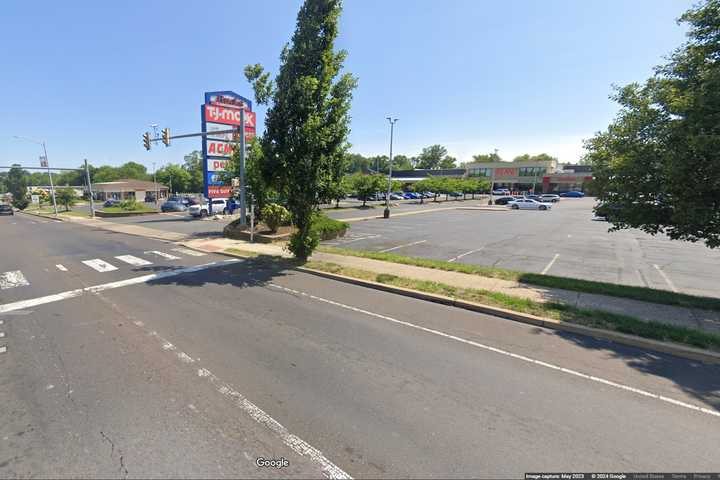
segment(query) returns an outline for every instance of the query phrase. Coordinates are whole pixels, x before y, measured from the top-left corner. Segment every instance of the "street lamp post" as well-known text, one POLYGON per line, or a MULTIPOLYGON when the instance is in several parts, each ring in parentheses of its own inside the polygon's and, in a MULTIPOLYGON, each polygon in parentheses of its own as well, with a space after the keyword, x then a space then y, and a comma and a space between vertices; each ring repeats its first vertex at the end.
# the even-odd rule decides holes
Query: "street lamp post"
POLYGON ((386 117, 390 124, 390 145, 389 164, 388 185, 386 199, 386 207, 384 211, 384 218, 389 218, 390 214, 390 204, 389 204, 392 182, 392 158, 393 160, 392 152, 393 144, 394 124, 399 120, 396 118, 386 117))
POLYGON ((52 174, 50 170, 45 141, 40 141, 25 137, 18 136, 14 136, 14 138, 31 142, 42 146, 43 149, 45 165, 49 176, 49 180, 51 189, 51 194, 53 205, 54 211, 54 215, 57 217, 58 213, 56 201, 55 190, 52 177, 52 174))

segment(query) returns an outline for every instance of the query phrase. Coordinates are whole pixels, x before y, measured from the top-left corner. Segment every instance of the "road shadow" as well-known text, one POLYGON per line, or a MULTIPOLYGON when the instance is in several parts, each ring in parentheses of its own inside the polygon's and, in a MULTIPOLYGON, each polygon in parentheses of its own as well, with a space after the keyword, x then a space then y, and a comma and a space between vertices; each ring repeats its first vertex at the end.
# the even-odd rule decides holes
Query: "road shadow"
POLYGON ((210 285, 226 285, 244 288, 263 286, 291 273, 295 266, 301 263, 291 259, 282 259, 272 256, 262 256, 246 259, 240 262, 221 264, 217 267, 186 274, 167 277, 149 281, 147 285, 168 285, 192 287, 202 287, 210 285))
POLYGON ((672 382, 680 389, 706 406, 710 407, 720 412, 720 365, 712 365, 664 354, 623 345, 607 340, 565 332, 544 330, 539 328, 532 331, 536 334, 558 336, 587 350, 600 350, 607 353, 611 358, 622 360, 626 365, 646 375, 664 378, 672 382))

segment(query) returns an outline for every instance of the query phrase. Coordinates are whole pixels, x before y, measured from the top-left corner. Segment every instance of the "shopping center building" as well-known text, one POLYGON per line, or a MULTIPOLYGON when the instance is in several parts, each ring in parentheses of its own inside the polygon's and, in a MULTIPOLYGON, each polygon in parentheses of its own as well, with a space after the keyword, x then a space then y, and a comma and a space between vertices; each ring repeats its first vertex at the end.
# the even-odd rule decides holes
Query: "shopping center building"
POLYGON ((494 188, 506 188, 512 191, 524 192, 533 191, 545 193, 555 193, 571 191, 581 191, 585 192, 592 177, 590 166, 580 165, 560 165, 557 160, 546 160, 548 161, 524 162, 481 162, 466 164, 466 176, 471 177, 483 177, 494 183, 494 188))

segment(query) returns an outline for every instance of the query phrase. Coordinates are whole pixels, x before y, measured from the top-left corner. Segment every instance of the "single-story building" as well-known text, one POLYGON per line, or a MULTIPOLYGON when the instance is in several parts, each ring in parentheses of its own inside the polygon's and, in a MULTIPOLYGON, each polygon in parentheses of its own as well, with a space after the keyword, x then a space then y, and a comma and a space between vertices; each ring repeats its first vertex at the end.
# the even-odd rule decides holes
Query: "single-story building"
POLYGON ((477 162, 466 165, 468 177, 478 176, 483 177, 493 182, 494 188, 506 188, 512 191, 535 191, 545 193, 553 193, 569 191, 585 191, 588 184, 592 179, 591 167, 584 165, 561 165, 555 160, 527 162, 477 162))
POLYGON ((110 199, 124 200, 133 199, 140 202, 147 201, 154 201, 156 191, 159 200, 168 198, 169 188, 163 184, 147 181, 132 179, 121 179, 116 181, 95 183, 92 185, 95 199, 100 201, 104 201, 110 199))

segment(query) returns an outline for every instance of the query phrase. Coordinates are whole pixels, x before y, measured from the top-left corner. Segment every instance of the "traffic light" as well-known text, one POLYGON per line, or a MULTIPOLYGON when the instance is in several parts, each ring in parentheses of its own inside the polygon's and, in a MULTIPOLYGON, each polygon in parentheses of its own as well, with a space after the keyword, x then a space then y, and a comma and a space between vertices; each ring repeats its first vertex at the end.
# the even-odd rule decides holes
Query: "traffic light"
POLYGON ((166 128, 162 130, 162 141, 165 145, 166 147, 170 145, 170 132, 168 128, 166 128))
POLYGON ((143 143, 145 148, 149 151, 151 148, 150 138, 150 134, 149 132, 145 132, 143 135, 143 143))

